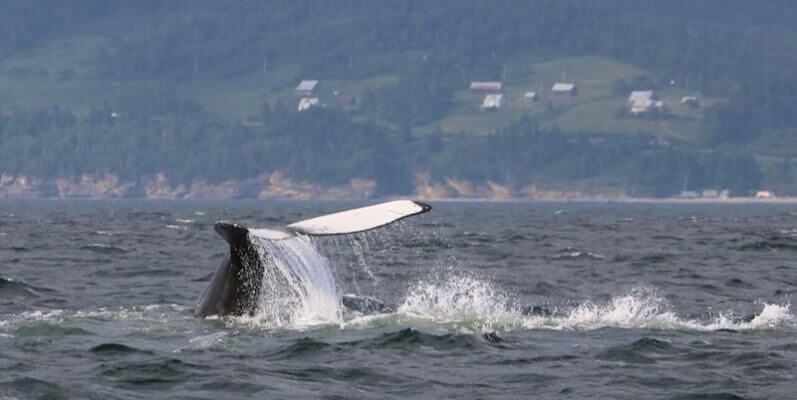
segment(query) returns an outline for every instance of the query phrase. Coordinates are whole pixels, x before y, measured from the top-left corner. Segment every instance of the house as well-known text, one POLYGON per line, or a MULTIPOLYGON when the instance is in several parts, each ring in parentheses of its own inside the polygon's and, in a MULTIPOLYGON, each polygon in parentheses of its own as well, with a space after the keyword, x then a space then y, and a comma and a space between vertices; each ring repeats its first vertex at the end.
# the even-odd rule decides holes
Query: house
POLYGON ((714 189, 704 189, 702 192, 702 198, 709 198, 713 199, 715 198, 719 198, 719 191, 718 191, 714 189))
POLYGON ((528 91, 524 94, 523 98, 523 102, 526 104, 530 104, 536 101, 537 101, 537 93, 534 91, 528 91))
POLYGON ((495 109, 500 109, 502 105, 503 101, 503 94, 487 94, 484 99, 481 108, 482 110, 495 109))
POLYGON ((551 90, 554 95, 560 98, 572 98, 577 94, 577 90, 575 84, 570 82, 557 82, 553 85, 551 90))
POLYGON ((502 89, 502 83, 497 81, 472 81, 470 84, 470 91, 493 92, 500 92, 502 89))
POLYGON ((758 190, 755 196, 756 199, 774 199, 775 197, 774 193, 772 191, 768 190, 758 190))
POLYGON ((698 99, 696 96, 683 96, 680 103, 688 106, 692 108, 698 108, 700 107, 698 99))
POLYGON ((294 90, 299 94, 307 96, 311 95, 318 83, 318 80, 302 80, 299 84, 294 90))
POLYGON ((655 99, 653 91, 649 90, 645 90, 641 91, 632 91, 628 99, 631 114, 638 114, 647 112, 652 108, 659 108, 663 107, 663 102, 655 99))
POLYGON ((729 191, 726 189, 721 190, 711 189, 706 189, 702 191, 702 198, 709 199, 717 199, 724 200, 729 198, 729 191))
POLYGON ((306 110, 314 106, 316 106, 320 104, 319 99, 316 97, 312 98, 304 97, 302 98, 301 98, 298 104, 297 110, 301 112, 302 111, 306 110))

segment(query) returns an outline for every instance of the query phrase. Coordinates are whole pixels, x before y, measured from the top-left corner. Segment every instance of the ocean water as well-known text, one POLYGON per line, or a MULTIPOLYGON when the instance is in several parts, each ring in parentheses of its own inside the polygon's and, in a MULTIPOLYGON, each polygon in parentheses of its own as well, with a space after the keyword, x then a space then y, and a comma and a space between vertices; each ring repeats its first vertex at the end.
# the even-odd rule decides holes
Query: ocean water
POLYGON ((261 256, 271 261, 259 310, 253 316, 199 319, 192 312, 210 278, 229 248, 213 231, 213 222, 224 218, 255 227, 278 227, 299 219, 356 206, 363 203, 305 202, 8 201, 0 202, 0 399, 30 398, 131 399, 307 398, 374 399, 440 398, 789 399, 797 397, 797 320, 793 303, 797 285, 797 205, 705 205, 586 203, 432 203, 432 212, 371 233, 324 239, 299 238, 277 244, 264 242, 261 256), (341 298, 346 294, 385 302, 380 312, 364 313, 344 307, 341 298))

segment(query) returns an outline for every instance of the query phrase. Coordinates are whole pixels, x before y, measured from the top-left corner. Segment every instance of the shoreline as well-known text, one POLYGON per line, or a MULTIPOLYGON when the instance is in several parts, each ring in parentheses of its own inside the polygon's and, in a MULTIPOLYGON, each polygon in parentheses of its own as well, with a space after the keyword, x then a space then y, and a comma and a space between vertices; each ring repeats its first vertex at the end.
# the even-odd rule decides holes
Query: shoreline
POLYGON ((276 197, 272 198, 211 196, 205 197, 145 197, 85 196, 71 196, 67 197, 51 196, 0 196, 0 201, 28 201, 33 200, 54 201, 160 201, 171 202, 224 201, 303 202, 374 202, 401 199, 411 199, 420 201, 446 203, 617 203, 640 204, 777 204, 787 205, 792 204, 797 205, 797 197, 780 197, 765 199, 750 197, 737 197, 721 199, 713 198, 671 198, 625 197, 621 198, 595 197, 543 198, 538 199, 525 197, 501 198, 478 197, 470 198, 447 197, 437 198, 431 198, 409 194, 411 195, 367 198, 304 198, 276 197))

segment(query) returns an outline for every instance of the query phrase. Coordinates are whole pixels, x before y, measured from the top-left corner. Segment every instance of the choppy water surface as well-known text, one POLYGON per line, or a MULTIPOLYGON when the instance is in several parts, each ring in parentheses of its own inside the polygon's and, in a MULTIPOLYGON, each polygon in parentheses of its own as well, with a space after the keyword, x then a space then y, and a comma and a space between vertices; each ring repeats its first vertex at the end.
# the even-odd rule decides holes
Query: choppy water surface
POLYGON ((228 247, 211 229, 217 219, 232 219, 263 228, 358 205, 353 203, 0 201, 0 398, 488 398, 793 398, 797 385, 797 323, 792 302, 797 285, 797 207, 781 205, 515 204, 438 203, 431 213, 380 231, 353 237, 303 241, 269 250, 300 255, 299 267, 310 283, 301 296, 263 296, 261 312, 252 317, 197 319, 192 310, 228 247), (367 316, 344 308, 339 300, 344 293, 375 297, 387 303, 383 312, 367 316), (306 246, 318 249, 324 257, 307 258, 306 246))

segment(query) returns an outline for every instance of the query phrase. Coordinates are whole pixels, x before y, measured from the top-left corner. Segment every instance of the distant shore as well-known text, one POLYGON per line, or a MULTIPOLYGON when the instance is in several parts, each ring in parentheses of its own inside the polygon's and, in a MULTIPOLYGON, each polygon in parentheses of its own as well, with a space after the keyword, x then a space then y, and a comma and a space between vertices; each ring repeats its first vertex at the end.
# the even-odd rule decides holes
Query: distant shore
POLYGON ((640 204, 783 204, 797 204, 797 197, 781 197, 766 199, 750 197, 736 197, 720 199, 716 198, 666 198, 632 197, 615 198, 597 197, 545 198, 515 197, 505 198, 476 197, 472 198, 461 197, 428 198, 415 194, 393 196, 361 198, 355 197, 321 197, 305 198, 283 197, 228 197, 224 196, 184 197, 164 197, 130 196, 119 197, 109 196, 71 196, 67 197, 51 196, 26 195, 0 196, 0 200, 94 200, 98 201, 107 200, 184 201, 234 201, 238 200, 245 201, 257 200, 266 201, 293 201, 306 202, 329 201, 374 201, 407 198, 423 201, 447 203, 586 203, 617 203, 640 204))
MULTIPOLYGON (((284 177, 281 172, 262 173, 257 177, 245 180, 214 183, 198 180, 187 183, 172 183, 163 172, 137 182, 125 181, 113 174, 93 175, 83 175, 77 178, 44 179, 33 176, 0 174, 0 199, 99 199, 202 200, 232 200, 343 201, 371 201, 380 198, 377 181, 353 178, 349 182, 335 186, 325 186, 303 182, 297 182, 284 177)), ((417 175, 415 187, 406 195, 388 196, 444 202, 590 202, 623 203, 706 204, 797 204, 797 197, 780 197, 767 190, 758 193, 765 193, 768 197, 757 196, 745 197, 713 196, 655 198, 651 197, 632 197, 619 191, 610 192, 541 188, 534 185, 515 187, 492 181, 474 182, 447 178, 434 180, 426 173, 417 175)))
POLYGON ((784 204, 797 204, 797 197, 780 197, 767 199, 763 199, 751 197, 736 197, 720 199, 718 198, 661 198, 639 197, 628 197, 618 198, 596 197, 552 198, 532 198, 519 197, 515 198, 500 199, 490 198, 435 198, 431 199, 419 198, 421 200, 441 202, 493 202, 497 203, 506 202, 533 202, 552 203, 575 202, 616 203, 649 203, 672 204, 784 204))

